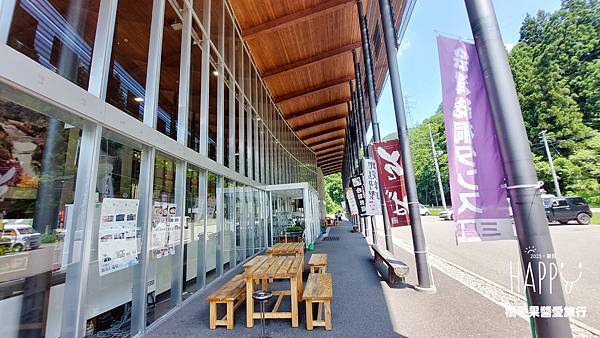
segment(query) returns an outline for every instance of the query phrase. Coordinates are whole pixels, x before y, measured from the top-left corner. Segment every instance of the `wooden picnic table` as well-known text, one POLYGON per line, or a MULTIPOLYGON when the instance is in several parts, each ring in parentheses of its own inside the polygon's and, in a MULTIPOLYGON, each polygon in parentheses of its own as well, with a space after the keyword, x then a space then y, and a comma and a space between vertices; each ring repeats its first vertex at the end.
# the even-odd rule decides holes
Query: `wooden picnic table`
POLYGON ((272 291, 273 295, 278 297, 272 310, 265 313, 265 319, 292 319, 292 327, 298 327, 298 302, 301 297, 302 285, 302 275, 303 257, 297 256, 258 256, 263 258, 256 258, 251 266, 245 267, 244 277, 246 281, 246 307, 247 327, 253 327, 254 323, 254 319, 261 319, 261 312, 254 312, 254 302, 252 297, 254 290, 254 281, 259 279, 263 281, 277 279, 290 279, 290 290, 272 291), (280 312, 278 311, 284 296, 290 296, 291 300, 291 312, 280 312))
POLYGON ((305 242, 296 242, 294 243, 277 243, 271 247, 267 248, 266 253, 269 255, 279 255, 292 254, 298 256, 304 256, 304 252, 305 242))

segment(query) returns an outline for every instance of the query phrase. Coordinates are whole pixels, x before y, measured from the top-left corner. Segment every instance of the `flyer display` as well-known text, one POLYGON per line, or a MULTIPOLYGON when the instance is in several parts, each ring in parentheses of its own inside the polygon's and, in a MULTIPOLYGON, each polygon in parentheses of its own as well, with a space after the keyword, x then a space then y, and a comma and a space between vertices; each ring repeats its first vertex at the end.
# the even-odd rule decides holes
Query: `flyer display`
POLYGON ((99 230, 98 249, 99 275, 101 276, 133 266, 138 263, 138 230, 137 223, 139 200, 132 199, 105 198, 102 203, 101 210, 99 230))
POLYGON ((175 216, 178 211, 175 203, 156 202, 154 204, 152 228, 151 247, 153 257, 158 258, 175 254, 175 247, 180 243, 181 225, 181 217, 175 216))

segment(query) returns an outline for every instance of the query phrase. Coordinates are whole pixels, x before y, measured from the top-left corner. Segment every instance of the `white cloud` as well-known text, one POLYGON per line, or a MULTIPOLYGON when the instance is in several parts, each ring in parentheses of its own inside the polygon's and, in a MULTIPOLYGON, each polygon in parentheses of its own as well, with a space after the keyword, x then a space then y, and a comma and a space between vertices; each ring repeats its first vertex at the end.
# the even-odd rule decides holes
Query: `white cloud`
POLYGON ((401 42, 400 46, 398 50, 398 55, 396 56, 400 57, 403 55, 404 51, 405 51, 411 47, 411 42, 409 39, 405 38, 401 41, 401 42))
POLYGON ((517 44, 515 43, 506 43, 504 44, 507 51, 508 52, 510 52, 515 45, 517 44))

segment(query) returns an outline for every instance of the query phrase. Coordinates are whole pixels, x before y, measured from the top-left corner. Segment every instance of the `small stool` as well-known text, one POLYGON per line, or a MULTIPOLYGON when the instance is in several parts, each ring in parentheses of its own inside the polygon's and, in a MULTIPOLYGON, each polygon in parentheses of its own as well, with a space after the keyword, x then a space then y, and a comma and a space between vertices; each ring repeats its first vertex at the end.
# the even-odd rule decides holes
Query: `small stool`
POLYGON ((258 301, 260 302, 261 316, 262 333, 261 338, 271 338, 265 335, 265 305, 268 300, 272 298, 272 292, 267 290, 258 290, 253 293, 253 299, 258 301))
POLYGON ((325 273, 327 269, 327 254, 312 254, 310 257, 308 265, 309 265, 311 274, 312 273, 316 273, 317 271, 321 273, 325 273))

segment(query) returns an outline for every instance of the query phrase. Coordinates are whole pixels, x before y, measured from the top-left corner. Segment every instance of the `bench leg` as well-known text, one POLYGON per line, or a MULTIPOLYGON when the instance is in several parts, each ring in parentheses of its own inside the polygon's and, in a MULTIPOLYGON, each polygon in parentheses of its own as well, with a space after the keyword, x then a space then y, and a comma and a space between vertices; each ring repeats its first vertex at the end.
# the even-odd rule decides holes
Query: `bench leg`
POLYGON ((217 313, 217 306, 216 302, 210 302, 210 329, 212 329, 212 330, 216 329, 217 313))
POLYGON ((227 329, 231 330, 234 326, 234 301, 231 301, 227 302, 227 329))
POLYGON ((330 330, 332 329, 331 310, 331 302, 330 300, 326 300, 325 302, 324 300, 325 312, 325 328, 326 330, 330 330))
POLYGON ((313 330, 313 306, 312 301, 308 300, 306 302, 305 300, 306 306, 306 324, 307 330, 313 330))

